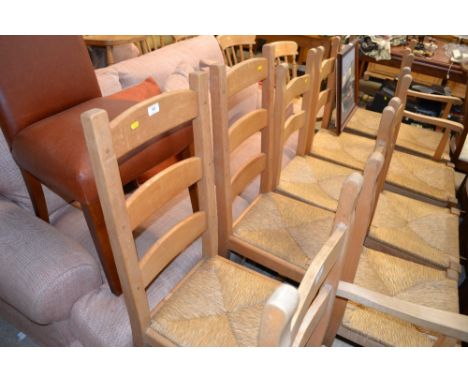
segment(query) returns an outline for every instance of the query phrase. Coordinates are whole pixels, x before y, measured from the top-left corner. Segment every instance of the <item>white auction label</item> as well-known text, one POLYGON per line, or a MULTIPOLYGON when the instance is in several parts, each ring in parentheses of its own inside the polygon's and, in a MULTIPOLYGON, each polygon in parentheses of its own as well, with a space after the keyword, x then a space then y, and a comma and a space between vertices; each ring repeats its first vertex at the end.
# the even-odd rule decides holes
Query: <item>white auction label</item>
POLYGON ((148 115, 151 116, 159 112, 159 103, 156 103, 148 107, 148 115))

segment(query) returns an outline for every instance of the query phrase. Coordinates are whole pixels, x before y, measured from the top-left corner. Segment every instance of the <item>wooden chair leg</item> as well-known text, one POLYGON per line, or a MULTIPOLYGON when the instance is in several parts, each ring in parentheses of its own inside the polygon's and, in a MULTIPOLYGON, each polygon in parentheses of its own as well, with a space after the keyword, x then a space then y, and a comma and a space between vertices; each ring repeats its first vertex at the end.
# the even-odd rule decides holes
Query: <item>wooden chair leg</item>
POLYGON ((113 293, 118 296, 122 293, 122 291, 109 239, 100 202, 96 201, 95 203, 81 205, 89 230, 91 234, 102 265, 110 288, 113 293))
POLYGON ((21 172, 27 188, 32 204, 36 216, 48 223, 49 223, 49 216, 46 202, 44 193, 40 182, 33 176, 27 171, 21 170, 21 172))
MULTIPOLYGON (((193 184, 193 185, 189 187, 189 192, 191 201, 192 209, 194 213, 199 211, 199 204, 198 193, 197 184, 193 184)), ((194 148, 193 144, 191 144, 181 152, 180 153, 176 155, 178 161, 189 158, 190 157, 194 155, 194 148)))

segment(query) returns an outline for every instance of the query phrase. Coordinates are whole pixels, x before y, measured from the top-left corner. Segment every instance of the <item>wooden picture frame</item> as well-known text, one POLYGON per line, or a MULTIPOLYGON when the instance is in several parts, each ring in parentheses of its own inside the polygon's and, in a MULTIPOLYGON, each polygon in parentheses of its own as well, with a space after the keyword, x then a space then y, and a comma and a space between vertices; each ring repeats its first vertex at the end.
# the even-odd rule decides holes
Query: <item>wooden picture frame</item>
POLYGON ((358 58, 358 53, 357 44, 353 43, 344 46, 337 56, 337 67, 336 74, 337 78, 336 105, 336 130, 338 135, 341 133, 352 116, 358 105, 358 83, 359 79, 358 58))

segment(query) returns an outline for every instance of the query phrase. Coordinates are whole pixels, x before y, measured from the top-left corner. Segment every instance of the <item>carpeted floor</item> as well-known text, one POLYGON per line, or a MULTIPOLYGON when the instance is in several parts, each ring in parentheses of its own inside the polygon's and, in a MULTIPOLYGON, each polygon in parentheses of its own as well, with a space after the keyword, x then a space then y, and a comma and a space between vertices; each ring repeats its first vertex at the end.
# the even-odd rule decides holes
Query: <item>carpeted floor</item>
POLYGON ((18 331, 15 327, 11 325, 7 322, 0 318, 0 347, 33 347, 38 346, 36 343, 22 333, 18 331))
MULTIPOLYGON (((18 332, 18 330, 7 322, 0 318, 0 347, 35 347, 39 345, 29 338, 22 333, 18 332)), ((339 339, 335 339, 332 347, 349 347, 353 345, 339 339)))

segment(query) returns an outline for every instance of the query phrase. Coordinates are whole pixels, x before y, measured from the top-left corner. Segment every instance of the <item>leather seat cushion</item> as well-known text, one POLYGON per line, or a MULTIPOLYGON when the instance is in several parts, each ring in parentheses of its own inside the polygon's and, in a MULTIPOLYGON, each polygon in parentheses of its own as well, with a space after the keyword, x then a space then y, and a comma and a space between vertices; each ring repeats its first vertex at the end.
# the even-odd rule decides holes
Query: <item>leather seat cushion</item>
MULTIPOLYGON (((33 174, 43 183, 62 196, 81 202, 92 202, 96 200, 97 194, 80 118, 81 113, 94 108, 100 108, 107 111, 111 120, 137 102, 123 99, 95 98, 46 119, 40 121, 24 129, 16 136, 12 146, 12 153, 19 166, 33 174)), ((191 125, 186 125, 177 128, 160 137, 144 148, 136 155, 122 162, 120 168, 122 179, 124 184, 134 179, 140 174, 167 158, 180 152, 193 141, 191 125)))

